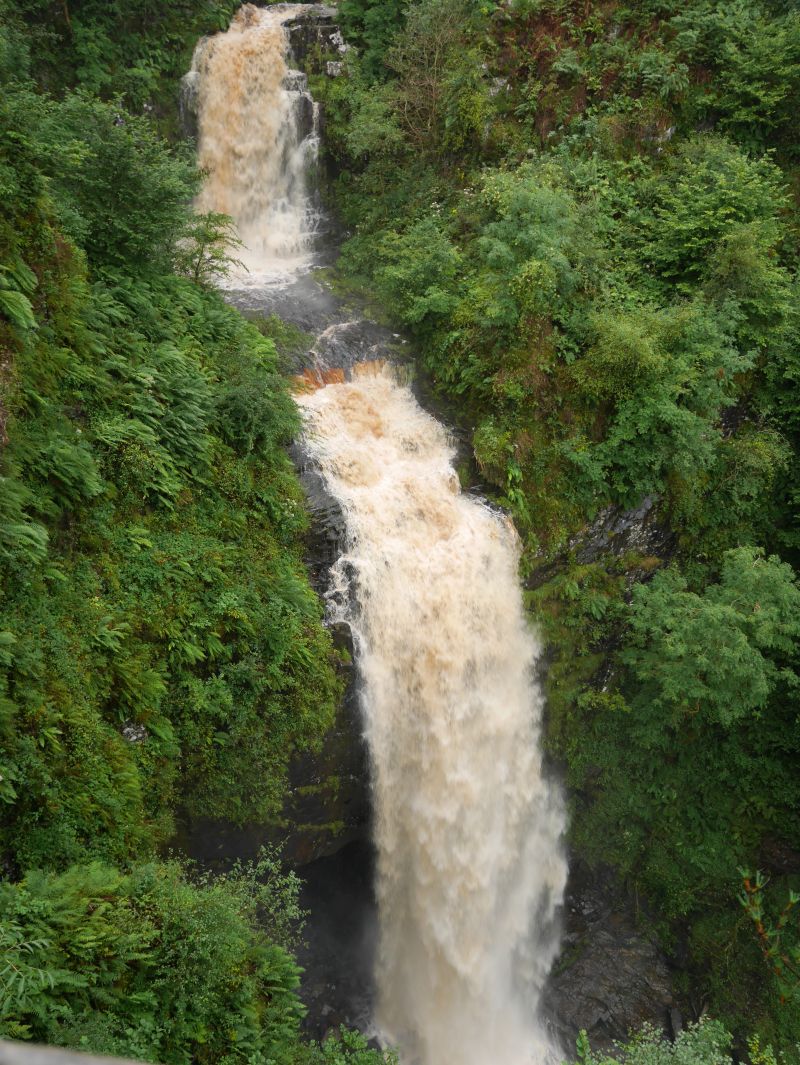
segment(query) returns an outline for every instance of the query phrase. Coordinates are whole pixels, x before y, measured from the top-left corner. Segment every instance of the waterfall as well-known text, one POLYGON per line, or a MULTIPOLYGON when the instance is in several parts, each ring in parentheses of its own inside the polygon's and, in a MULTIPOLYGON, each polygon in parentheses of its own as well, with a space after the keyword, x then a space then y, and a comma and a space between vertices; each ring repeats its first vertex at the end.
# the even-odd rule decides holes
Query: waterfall
POLYGON ((245 3, 237 12, 228 31, 202 40, 196 49, 188 82, 197 112, 198 134, 198 164, 207 174, 197 202, 198 210, 224 213, 232 217, 245 247, 240 255, 249 275, 248 284, 261 284, 284 279, 309 263, 319 216, 308 188, 308 174, 316 162, 319 142, 317 108, 309 94, 305 75, 288 67, 289 45, 284 23, 308 5, 280 4, 264 8, 245 3))
MULTIPOLYGON (((544 1065, 557 1057, 536 1007, 558 945, 557 916, 565 887, 566 865, 561 846, 564 818, 560 794, 543 772, 539 741, 542 698, 534 675, 539 649, 527 624, 517 577, 518 547, 513 526, 485 504, 460 492, 447 433, 387 370, 358 364, 360 322, 332 320, 325 309, 304 381, 318 388, 298 397, 306 418, 305 448, 345 513, 349 547, 333 569, 329 598, 332 617, 349 622, 354 633, 372 775, 380 932, 376 1026, 383 1041, 401 1048, 403 1065, 544 1065)), ((189 81, 198 114, 200 164, 208 172, 198 207, 232 215, 242 236, 252 286, 291 282, 305 296, 302 267, 308 267, 316 220, 305 177, 317 150, 316 114, 302 74, 289 70, 286 21, 311 5, 276 5, 263 9, 245 3, 227 32, 204 40, 197 48, 189 81)))
POLYGON ((299 399, 307 420, 306 445, 346 516, 350 548, 333 569, 332 612, 351 624, 356 642, 366 733, 372 765, 380 938, 377 972, 378 999, 376 1023, 383 1041, 401 1047, 401 1061, 423 1065, 541 1065, 557 1056, 536 1013, 538 999, 558 946, 557 915, 567 876, 561 841, 564 819, 560 794, 543 774, 539 738, 542 698, 533 673, 539 650, 526 622, 517 575, 517 540, 511 524, 478 500, 461 493, 446 432, 386 370, 368 376, 364 366, 351 382, 330 384, 299 399))

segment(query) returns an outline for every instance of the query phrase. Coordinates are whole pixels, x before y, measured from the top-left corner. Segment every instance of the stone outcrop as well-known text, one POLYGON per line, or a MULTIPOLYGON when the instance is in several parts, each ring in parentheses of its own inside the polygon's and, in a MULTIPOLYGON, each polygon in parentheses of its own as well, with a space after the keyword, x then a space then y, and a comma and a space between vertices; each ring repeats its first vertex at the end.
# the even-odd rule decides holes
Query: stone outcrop
POLYGON ((601 561, 605 557, 609 562, 627 555, 626 580, 629 588, 638 581, 647 579, 658 566, 670 562, 675 550, 675 537, 662 518, 656 497, 648 496, 636 507, 625 510, 616 506, 602 508, 592 523, 573 536, 563 554, 535 569, 526 582, 526 588, 532 590, 540 587, 563 571, 570 558, 582 565, 601 561))
POLYGON ((291 52, 294 60, 310 73, 325 72, 325 62, 331 55, 342 56, 347 52, 347 46, 338 25, 336 8, 320 4, 306 6, 294 17, 288 20, 285 24, 289 37, 291 52))
MULTIPOLYGON (((252 860, 263 845, 280 845, 284 859, 295 868, 336 853, 348 843, 365 838, 369 819, 368 773, 365 746, 362 737, 357 694, 353 668, 346 663, 342 667, 346 684, 346 695, 339 707, 333 727, 329 730, 319 752, 298 752, 290 761, 287 797, 280 818, 272 824, 248 824, 240 826, 227 822, 202 818, 185 820, 173 844, 194 860, 225 865, 236 859, 252 860)), ((348 629, 344 626, 334 631, 334 642, 341 651, 351 648, 348 629)))
POLYGON ((303 752, 295 756, 290 765, 290 788, 283 814, 286 824, 284 854, 293 865, 299 866, 337 852, 348 843, 365 838, 367 834, 370 808, 369 798, 367 754, 362 734, 361 719, 355 673, 351 663, 353 651, 349 628, 338 624, 332 631, 335 646, 346 653, 350 663, 342 667, 347 687, 333 727, 327 734, 320 753, 303 752))
POLYGON ((554 967, 545 998, 545 1011, 566 1050, 571 1052, 580 1029, 586 1030, 594 1050, 606 1050, 647 1021, 670 1034, 679 1016, 670 970, 666 958, 653 939, 640 928, 634 904, 608 869, 591 870, 583 862, 573 860, 565 903, 564 932, 561 954, 554 967))
MULTIPOLYGON (((279 820, 273 824, 240 826, 201 818, 186 822, 176 842, 195 860, 227 862, 235 858, 253 858, 262 845, 281 843, 285 859, 295 868, 336 853, 347 844, 367 837, 370 807, 367 753, 363 737, 350 630, 346 624, 332 625, 333 644, 343 658, 339 666, 346 691, 332 728, 328 732, 319 752, 297 752, 290 761, 287 798, 279 820)), ((305 560, 313 588, 323 597, 328 588, 330 567, 344 551, 345 521, 339 505, 327 491, 320 476, 307 462, 301 447, 296 444, 291 453, 307 498, 312 523, 306 538, 305 560)))
POLYGON ((593 562, 606 552, 618 557, 633 552, 643 556, 655 556, 667 561, 674 551, 674 537, 660 518, 656 497, 647 495, 637 507, 626 510, 616 507, 605 507, 586 530, 569 545, 575 551, 577 560, 581 563, 593 562))

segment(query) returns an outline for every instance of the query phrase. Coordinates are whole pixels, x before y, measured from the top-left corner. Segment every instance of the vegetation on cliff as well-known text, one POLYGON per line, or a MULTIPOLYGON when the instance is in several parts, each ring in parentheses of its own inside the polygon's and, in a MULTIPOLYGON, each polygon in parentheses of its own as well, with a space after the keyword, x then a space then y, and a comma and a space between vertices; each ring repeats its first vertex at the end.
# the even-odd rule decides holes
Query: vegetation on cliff
POLYGON ((0 1034, 156 1061, 369 1062, 383 1060, 350 1034, 320 1050, 300 1039, 299 971, 291 953, 298 930, 297 884, 268 853, 253 867, 211 881, 160 854, 174 831, 176 809, 231 820, 268 822, 280 813, 290 752, 318 744, 330 723, 340 694, 332 646, 300 560, 300 541, 307 522, 300 490, 283 447, 297 429, 297 413, 277 368, 276 347, 204 285, 209 249, 226 228, 220 218, 193 219, 191 201, 199 180, 189 155, 162 142, 141 105, 173 78, 199 30, 228 15, 233 4, 32 3, 0 5, 0 735, 0 955, 0 1034))
POLYGON ((341 261, 346 274, 369 285, 417 341, 424 367, 471 434, 479 476, 513 513, 524 540, 523 568, 532 608, 551 646, 549 744, 573 788, 573 844, 592 860, 612 863, 649 907, 664 943, 689 972, 686 997, 698 1012, 707 1005, 741 1034, 757 1030, 784 1048, 800 1040, 797 923, 784 908, 800 882, 798 792, 800 645, 798 486, 798 104, 800 100, 800 14, 781 2, 589 3, 566 0, 427 0, 401 5, 342 0, 346 34, 358 47, 341 78, 314 86, 325 101, 333 199, 351 230, 341 261), (742 902, 742 871, 763 870, 759 915, 742 902), (620 520, 640 535, 617 538, 606 531, 620 520))

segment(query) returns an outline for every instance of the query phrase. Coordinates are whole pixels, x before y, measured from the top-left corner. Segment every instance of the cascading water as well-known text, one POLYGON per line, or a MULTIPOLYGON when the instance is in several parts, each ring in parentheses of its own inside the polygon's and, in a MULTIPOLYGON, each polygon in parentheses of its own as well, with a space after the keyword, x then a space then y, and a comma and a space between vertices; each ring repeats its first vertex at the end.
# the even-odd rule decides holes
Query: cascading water
MULTIPOLYGON (((542 698, 533 675, 538 649, 526 624, 517 577, 517 547, 513 527, 485 505, 460 493, 446 432, 387 371, 361 366, 336 370, 375 350, 374 325, 334 317, 340 310, 328 295, 320 303, 309 383, 336 382, 298 398, 307 418, 305 446, 345 513, 350 547, 332 571, 331 612, 354 629, 373 779, 380 935, 376 1027, 384 1040, 401 1048, 403 1065, 542 1065, 556 1055, 537 1013, 539 996, 557 948, 557 915, 567 876, 561 841, 564 819, 560 795, 543 774, 538 740, 542 698)), ((267 310, 318 304, 301 269, 308 266, 317 218, 305 179, 317 146, 315 110, 301 74, 288 70, 286 21, 312 5, 279 4, 262 10, 246 3, 228 31, 199 43, 190 77, 197 103, 200 163, 209 173, 197 206, 232 215, 246 246, 245 260, 250 272, 248 304, 267 310), (270 293, 263 299, 252 294, 259 285, 270 293)), ((241 277, 234 300, 243 303, 241 277)))
POLYGON ((556 916, 567 878, 561 843, 564 819, 559 793, 544 777, 538 743, 542 699, 533 675, 538 649, 525 621, 518 582, 516 537, 509 524, 480 502, 461 494, 445 432, 387 372, 325 387, 300 399, 308 420, 306 444, 346 515, 350 547, 334 569, 333 607, 354 629, 362 687, 365 726, 372 763, 380 929, 377 1026, 385 1041, 400 1046, 404 1061, 433 1065, 517 1065, 550 1060, 555 1053, 536 1014, 537 1001, 558 946, 556 916))
POLYGON ((285 281, 287 275, 309 265, 319 215, 309 190, 308 174, 316 163, 319 145, 317 107, 307 89, 306 75, 287 66, 288 41, 284 23, 308 5, 279 4, 263 9, 247 3, 239 9, 228 31, 202 40, 197 47, 189 77, 193 89, 198 125, 198 163, 208 173, 197 203, 198 210, 224 213, 232 217, 245 247, 239 256, 247 268, 249 285, 285 281))

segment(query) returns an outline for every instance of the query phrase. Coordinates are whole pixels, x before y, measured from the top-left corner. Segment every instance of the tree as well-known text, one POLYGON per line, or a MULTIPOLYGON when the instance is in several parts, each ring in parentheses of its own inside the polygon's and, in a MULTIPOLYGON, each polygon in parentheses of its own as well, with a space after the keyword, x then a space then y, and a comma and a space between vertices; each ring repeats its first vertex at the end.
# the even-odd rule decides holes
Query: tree
POLYGON ((793 668, 800 643, 800 590, 791 567, 774 557, 765 558, 763 552, 752 548, 738 548, 724 553, 720 582, 709 586, 702 595, 688 590, 686 581, 674 568, 657 574, 649 584, 637 586, 632 597, 630 644, 621 657, 639 683, 635 704, 647 710, 657 728, 663 719, 677 725, 682 718, 696 715, 729 728, 747 715, 762 710, 778 687, 794 689, 800 681, 793 668))
POLYGON ((385 73, 385 57, 392 40, 402 26, 409 0, 342 0, 338 9, 346 39, 361 48, 365 70, 370 77, 379 78, 385 73))
POLYGON ((444 149, 461 149, 469 139, 482 131, 485 118, 485 92, 481 75, 481 52, 473 47, 465 29, 475 14, 468 0, 422 0, 410 8, 405 25, 386 54, 386 64, 396 74, 395 105, 398 120, 415 149, 440 153, 444 149))
POLYGON ((73 240, 85 249, 91 267, 109 267, 137 272, 147 269, 167 269, 172 259, 176 242, 181 238, 199 178, 193 161, 169 148, 146 119, 128 114, 120 103, 105 103, 78 92, 67 96, 63 102, 51 102, 39 106, 41 117, 36 126, 40 168, 50 177, 64 229, 73 240))
POLYGON ((190 278, 197 284, 210 285, 229 276, 232 270, 237 267, 244 268, 244 264, 231 253, 243 247, 232 218, 217 211, 190 215, 185 225, 183 234, 176 246, 176 268, 178 272, 190 278))

